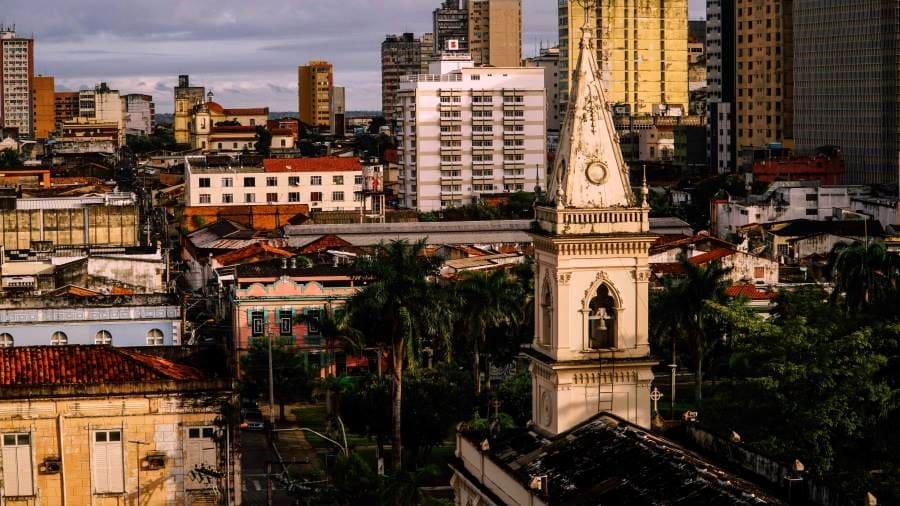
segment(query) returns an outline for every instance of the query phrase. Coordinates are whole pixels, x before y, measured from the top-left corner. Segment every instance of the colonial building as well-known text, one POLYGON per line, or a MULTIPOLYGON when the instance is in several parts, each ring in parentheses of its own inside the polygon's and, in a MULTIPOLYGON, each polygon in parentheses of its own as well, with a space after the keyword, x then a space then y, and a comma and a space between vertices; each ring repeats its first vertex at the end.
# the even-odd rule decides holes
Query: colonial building
POLYGON ((177 345, 181 343, 181 306, 176 298, 167 294, 137 295, 110 295, 76 287, 68 287, 43 296, 18 298, 4 297, 0 303, 0 347, 81 344, 105 344, 120 347, 128 347, 177 345))
POLYGON ((535 339, 527 351, 532 379, 532 419, 528 427, 487 433, 462 427, 458 435, 452 482, 457 504, 478 505, 619 504, 707 503, 712 504, 755 504, 758 497, 770 499, 756 488, 695 455, 646 431, 651 421, 650 390, 652 375, 648 341, 648 250, 654 239, 649 232, 647 189, 644 184, 640 201, 633 196, 603 89, 589 31, 584 32, 572 88, 573 92, 548 193, 550 200, 536 207, 535 248, 535 339))
POLYGON ((236 402, 230 380, 214 379, 207 372, 134 351, 106 346, 44 346, 0 348, 0 427, 3 488, 0 497, 4 504, 63 506, 70 505, 183 505, 240 504, 241 463, 234 423, 227 418, 227 406, 236 402))
POLYGON ((191 114, 195 106, 203 104, 205 100, 205 88, 198 86, 190 86, 189 75, 178 75, 178 84, 174 89, 174 106, 173 131, 176 144, 189 144, 191 140, 190 130, 191 114))
POLYGON ((269 107, 255 108, 225 108, 212 100, 211 91, 206 102, 194 106, 190 115, 189 128, 190 143, 193 149, 238 152, 255 149, 256 133, 256 126, 267 126, 269 107))

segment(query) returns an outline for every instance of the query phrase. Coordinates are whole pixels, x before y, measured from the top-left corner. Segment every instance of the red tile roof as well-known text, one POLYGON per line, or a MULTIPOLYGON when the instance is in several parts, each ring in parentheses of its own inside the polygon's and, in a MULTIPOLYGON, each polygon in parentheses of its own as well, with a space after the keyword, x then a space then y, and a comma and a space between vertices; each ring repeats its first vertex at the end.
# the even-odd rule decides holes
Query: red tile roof
POLYGON ((756 286, 748 284, 737 284, 726 288, 725 295, 733 298, 742 297, 751 300, 773 300, 777 295, 775 292, 758 290, 756 286))
POLYGON ((257 243, 214 257, 214 258, 221 266, 229 266, 247 260, 255 258, 261 255, 283 257, 288 258, 295 255, 291 252, 263 243, 257 243))
POLYGON ((301 254, 309 254, 316 253, 327 250, 336 250, 351 247, 352 249, 352 244, 336 235, 329 234, 322 236, 301 248, 299 252, 301 254))
POLYGON ((224 109, 223 112, 226 116, 259 116, 263 115, 267 116, 269 112, 268 106, 263 108, 238 108, 224 109))
POLYGON ((205 377, 199 370, 160 358, 125 349, 107 346, 67 345, 63 346, 45 346, 0 348, 0 385, 6 386, 45 385, 85 385, 105 383, 120 383, 162 381, 186 381, 201 380, 205 377))
POLYGON ((231 125, 233 126, 213 126, 211 129, 211 133, 215 134, 218 133, 256 133, 256 126, 231 125))
POLYGON ((731 255, 735 253, 735 250, 724 248, 717 248, 708 252, 694 256, 689 259, 689 262, 695 265, 699 265, 708 263, 731 255))
POLYGON ((224 108, 219 104, 215 102, 211 101, 207 101, 209 102, 206 102, 206 106, 211 112, 215 112, 219 114, 221 114, 224 112, 224 108))
POLYGON ((324 171, 328 172, 339 171, 362 171, 362 165, 358 159, 353 157, 338 157, 331 156, 327 157, 307 158, 264 159, 264 172, 319 172, 324 171))
POLYGON ((116 286, 113 286, 110 290, 111 295, 134 295, 136 292, 132 289, 125 288, 116 286))

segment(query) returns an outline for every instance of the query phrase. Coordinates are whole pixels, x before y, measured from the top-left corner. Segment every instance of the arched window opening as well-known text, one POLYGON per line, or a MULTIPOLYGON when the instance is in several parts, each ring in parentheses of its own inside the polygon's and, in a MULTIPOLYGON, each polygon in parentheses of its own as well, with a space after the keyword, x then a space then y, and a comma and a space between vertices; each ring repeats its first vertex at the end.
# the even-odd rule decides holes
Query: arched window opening
POLYGON ((164 335, 162 331, 158 329, 154 328, 149 331, 147 335, 147 345, 153 346, 160 345, 164 345, 164 335))
POLYGON ((546 346, 550 346, 552 342, 552 333, 553 301, 552 294, 549 283, 545 283, 541 300, 541 323, 540 344, 546 346))
POLYGON ((95 334, 94 344, 99 345, 112 345, 112 338, 111 333, 106 330, 100 330, 95 334))
POLYGON ((66 333, 59 331, 57 331, 52 334, 50 344, 53 346, 59 346, 68 344, 68 339, 66 333))
POLYGON ((615 348, 617 331, 616 310, 615 300, 611 295, 609 287, 604 284, 599 287, 595 295, 591 300, 589 304, 588 329, 589 327, 589 345, 591 349, 604 349, 615 348))
POLYGON ((8 333, 2 333, 0 336, 0 347, 14 347, 14 340, 12 335, 8 333))

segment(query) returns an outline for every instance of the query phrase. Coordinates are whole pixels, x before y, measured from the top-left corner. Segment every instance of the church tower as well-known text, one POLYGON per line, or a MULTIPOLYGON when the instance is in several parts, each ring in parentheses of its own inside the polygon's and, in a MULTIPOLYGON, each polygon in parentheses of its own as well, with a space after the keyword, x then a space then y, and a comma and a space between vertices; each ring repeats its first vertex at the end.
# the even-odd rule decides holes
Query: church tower
POLYGON ((604 95, 591 31, 584 27, 559 147, 545 202, 536 206, 535 253, 535 340, 528 351, 533 384, 533 421, 537 429, 551 435, 559 434, 601 412, 610 412, 647 428, 651 421, 649 393, 653 366, 648 343, 648 250, 654 238, 650 234, 646 182, 642 188, 640 202, 633 194, 609 106, 604 95))

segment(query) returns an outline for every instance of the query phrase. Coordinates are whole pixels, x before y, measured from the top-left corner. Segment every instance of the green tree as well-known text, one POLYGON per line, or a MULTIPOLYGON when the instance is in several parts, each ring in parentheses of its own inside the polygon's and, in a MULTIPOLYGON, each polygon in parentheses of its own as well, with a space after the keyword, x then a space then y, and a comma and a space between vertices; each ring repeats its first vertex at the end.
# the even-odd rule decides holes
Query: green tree
POLYGON ((22 161, 19 156, 19 152, 13 149, 7 148, 0 151, 0 168, 19 168, 24 167, 24 163, 22 161))
MULTIPOLYGON (((475 381, 475 391, 481 393, 481 370, 480 359, 486 348, 488 330, 514 326, 522 317, 522 297, 520 284, 504 270, 494 270, 489 272, 476 271, 464 273, 457 285, 457 292, 461 305, 460 314, 465 315, 462 320, 468 335, 473 340, 473 370, 475 381)), ((490 382, 490 359, 485 361, 485 378, 490 382)))
POLYGON ((499 409, 510 416, 517 426, 524 428, 532 416, 532 386, 531 375, 526 368, 520 368, 516 374, 505 379, 501 382, 496 390, 496 395, 497 399, 500 403, 499 409))
POLYGON ((256 126, 256 139, 255 144, 257 153, 267 158, 270 154, 272 139, 272 135, 266 127, 262 126, 256 126))
POLYGON ((403 373, 407 367, 415 369, 420 358, 424 342, 429 339, 448 341, 452 329, 453 311, 445 290, 438 287, 430 281, 442 263, 441 258, 425 255, 425 242, 394 241, 377 245, 371 256, 360 258, 357 264, 358 278, 366 286, 348 302, 350 325, 370 344, 389 349, 391 354, 392 406, 393 435, 392 440, 393 466, 396 473, 402 468, 402 401, 403 373))
POLYGON ((657 346, 661 349, 667 342, 671 347, 673 361, 677 356, 676 346, 679 340, 684 342, 691 357, 695 370, 695 400, 698 406, 702 406, 702 386, 705 360, 717 341, 721 341, 721 332, 724 326, 717 313, 709 309, 708 301, 721 301, 728 282, 726 277, 731 269, 721 267, 720 262, 713 262, 707 265, 695 265, 682 256, 679 263, 682 270, 680 275, 666 278, 663 283, 663 291, 652 298, 651 323, 651 333, 655 338, 657 346))
MULTIPOLYGON (((292 338, 278 337, 272 337, 272 364, 274 392, 279 408, 279 416, 281 420, 285 420, 285 404, 292 402, 309 399, 312 391, 312 380, 316 375, 304 361, 302 357, 292 345, 292 338)), ((241 367, 244 372, 244 383, 241 388, 247 393, 256 394, 263 392, 268 392, 268 337, 252 339, 249 353, 241 357, 241 367)))
POLYGON ((896 296, 900 266, 897 255, 889 254, 883 242, 870 242, 867 246, 859 241, 852 244, 839 243, 834 246, 830 255, 830 261, 832 268, 832 275, 835 287, 832 296, 832 301, 840 306, 848 313, 857 313, 886 301, 892 296, 896 296))

